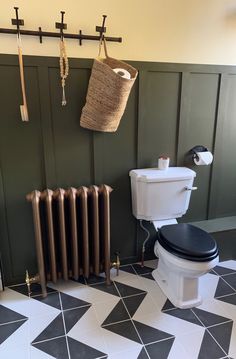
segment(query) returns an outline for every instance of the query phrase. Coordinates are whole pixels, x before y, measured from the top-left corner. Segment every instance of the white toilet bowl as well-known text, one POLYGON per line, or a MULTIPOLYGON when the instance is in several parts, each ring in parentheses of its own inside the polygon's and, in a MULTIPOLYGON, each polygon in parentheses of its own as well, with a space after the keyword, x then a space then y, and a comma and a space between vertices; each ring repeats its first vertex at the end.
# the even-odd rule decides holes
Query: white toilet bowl
MULTIPOLYGON (((206 252, 206 256, 204 258, 204 250, 200 253, 194 253, 194 247, 190 252, 191 245, 187 248, 181 250, 181 245, 174 249, 168 247, 169 243, 167 245, 166 250, 162 245, 159 240, 157 240, 154 247, 154 252, 159 259, 157 268, 151 273, 164 293, 172 303, 175 306, 179 308, 190 308, 200 305, 202 301, 198 288, 199 284, 199 277, 207 273, 218 264, 219 260, 217 246, 214 254, 213 248, 209 249, 208 253, 204 242, 203 246, 206 252), (188 251, 189 253, 189 258, 193 258, 194 260, 185 259, 188 257, 188 251), (210 249, 212 253, 209 255, 210 249)), ((179 229, 189 229, 195 233, 209 240, 209 245, 214 245, 214 239, 209 236, 209 234, 196 227, 184 224, 180 224, 173 226, 164 226, 168 231, 167 227, 171 227, 172 241, 173 241, 174 226, 177 231, 177 240, 179 245, 180 240, 178 236, 180 233, 179 229)))

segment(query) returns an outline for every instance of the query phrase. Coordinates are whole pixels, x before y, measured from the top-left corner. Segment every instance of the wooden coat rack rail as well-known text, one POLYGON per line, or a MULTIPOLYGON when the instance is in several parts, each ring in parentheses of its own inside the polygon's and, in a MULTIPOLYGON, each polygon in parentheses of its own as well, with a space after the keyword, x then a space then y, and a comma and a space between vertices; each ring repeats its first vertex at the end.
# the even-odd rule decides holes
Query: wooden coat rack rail
MULTIPOLYGON (((24 26, 24 20, 18 18, 18 7, 14 7, 16 14, 16 19, 12 19, 12 25, 16 25, 16 29, 0 28, 0 33, 5 34, 19 34, 29 36, 38 36, 41 44, 43 37, 60 38, 63 36, 65 38, 75 39, 78 40, 80 45, 82 45, 82 40, 92 40, 99 41, 103 35, 106 31, 105 23, 106 15, 103 15, 103 21, 102 26, 96 26, 96 32, 99 32, 99 35, 87 35, 82 33, 80 29, 78 34, 65 33, 63 30, 67 29, 67 24, 64 23, 64 16, 65 12, 61 11, 61 23, 56 22, 55 27, 61 31, 59 32, 54 32, 42 31, 42 29, 40 26, 38 31, 24 30, 20 29, 20 26, 24 26)), ((117 42, 122 42, 122 37, 106 37, 106 41, 117 42)))

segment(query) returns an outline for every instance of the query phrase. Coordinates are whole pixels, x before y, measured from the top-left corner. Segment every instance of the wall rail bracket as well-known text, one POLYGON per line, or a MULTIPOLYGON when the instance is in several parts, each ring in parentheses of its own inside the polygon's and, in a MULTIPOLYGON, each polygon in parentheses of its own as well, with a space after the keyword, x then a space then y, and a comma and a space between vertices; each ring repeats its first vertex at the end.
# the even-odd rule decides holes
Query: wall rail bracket
MULTIPOLYGON (((79 45, 82 45, 82 40, 100 41, 101 37, 106 32, 105 23, 106 15, 103 15, 103 22, 102 26, 96 26, 96 31, 99 32, 99 35, 92 35, 82 34, 82 30, 79 30, 79 34, 65 33, 64 34, 63 30, 67 29, 67 25, 63 23, 63 17, 65 12, 61 11, 62 19, 61 23, 56 23, 56 28, 58 28, 62 31, 56 32, 42 31, 42 27, 38 27, 39 31, 29 30, 25 30, 21 29, 20 31, 21 35, 28 36, 34 36, 39 37, 40 43, 42 43, 42 37, 60 38, 63 35, 64 38, 73 39, 79 40, 79 45)), ((18 18, 18 13, 19 7, 14 7, 16 14, 16 19, 12 19, 12 25, 16 25, 18 29, 6 28, 0 28, 0 34, 15 34, 19 33, 20 26, 24 26, 24 20, 18 18)), ((122 37, 106 37, 106 41, 122 43, 122 37)))

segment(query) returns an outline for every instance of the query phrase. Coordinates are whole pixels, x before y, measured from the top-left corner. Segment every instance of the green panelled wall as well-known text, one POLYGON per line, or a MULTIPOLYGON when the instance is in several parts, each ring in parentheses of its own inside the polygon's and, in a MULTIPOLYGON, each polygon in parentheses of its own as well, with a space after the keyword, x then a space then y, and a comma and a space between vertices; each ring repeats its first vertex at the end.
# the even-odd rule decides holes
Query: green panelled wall
POLYGON ((107 183, 114 189, 111 196, 111 251, 120 250, 122 260, 126 262, 137 259, 144 234, 138 227, 137 222, 132 215, 129 176, 129 169, 156 166, 158 156, 163 154, 170 155, 172 165, 185 166, 188 152, 193 146, 201 144, 209 148, 215 155, 213 166, 198 167, 188 164, 197 171, 196 184, 199 190, 193 193, 189 210, 183 221, 197 221, 206 219, 236 215, 236 168, 235 164, 236 142, 236 69, 231 66, 220 66, 135 62, 131 62, 139 71, 139 76, 132 90, 124 116, 116 133, 102 133, 90 131, 80 127, 79 121, 81 110, 84 104, 92 64, 92 60, 78 59, 70 59, 70 73, 66 86, 67 106, 61 107, 61 91, 57 58, 37 57, 25 56, 25 70, 30 119, 30 123, 21 123, 19 108, 21 102, 21 95, 17 57, 13 55, 0 55, 0 124, 0 246, 7 283, 14 283, 22 280, 26 267, 33 274, 36 270, 36 260, 31 207, 24 196, 35 189, 54 188, 107 183))

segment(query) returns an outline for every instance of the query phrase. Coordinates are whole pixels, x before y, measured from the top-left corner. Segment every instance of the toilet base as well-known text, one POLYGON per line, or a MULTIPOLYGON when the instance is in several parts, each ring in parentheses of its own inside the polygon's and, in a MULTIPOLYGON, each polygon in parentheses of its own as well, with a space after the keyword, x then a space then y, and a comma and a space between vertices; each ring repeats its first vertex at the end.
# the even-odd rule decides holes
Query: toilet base
POLYGON ((158 267, 151 273, 163 292, 172 303, 175 306, 182 309, 190 308, 198 306, 203 302, 199 293, 199 277, 207 273, 218 264, 219 260, 218 256, 212 260, 207 262, 195 262, 180 258, 168 252, 162 247, 157 240, 154 247, 154 252, 159 258, 158 267))
POLYGON ((173 292, 172 288, 170 287, 170 283, 174 283, 171 281, 169 281, 163 278, 159 272, 157 267, 152 273, 153 277, 161 289, 166 296, 171 302, 174 306, 179 308, 184 309, 190 308, 198 306, 202 304, 202 299, 200 295, 198 295, 198 278, 192 278, 190 279, 181 277, 177 278, 173 278, 176 287, 178 287, 178 291, 181 297, 177 297, 173 292), (183 299, 184 295, 190 299, 183 299), (196 294, 197 291, 197 296, 196 294))

